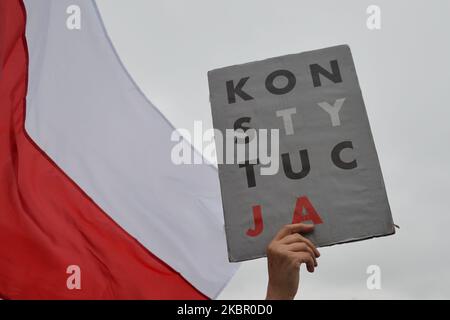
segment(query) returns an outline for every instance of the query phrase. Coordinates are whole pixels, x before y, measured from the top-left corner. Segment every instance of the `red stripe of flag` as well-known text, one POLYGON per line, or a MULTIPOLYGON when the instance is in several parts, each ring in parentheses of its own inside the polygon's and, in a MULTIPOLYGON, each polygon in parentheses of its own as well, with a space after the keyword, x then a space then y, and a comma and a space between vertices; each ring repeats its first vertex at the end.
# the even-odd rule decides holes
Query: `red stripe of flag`
POLYGON ((176 272, 148 251, 113 221, 35 145, 24 129, 25 101, 27 86, 28 61, 25 34, 26 13, 21 0, 1 0, 0 5, 0 234, 0 296, 10 299, 184 299, 202 299, 206 298, 176 272), (69 275, 65 272, 69 265, 78 265, 81 269, 81 289, 69 290, 65 284, 69 275))

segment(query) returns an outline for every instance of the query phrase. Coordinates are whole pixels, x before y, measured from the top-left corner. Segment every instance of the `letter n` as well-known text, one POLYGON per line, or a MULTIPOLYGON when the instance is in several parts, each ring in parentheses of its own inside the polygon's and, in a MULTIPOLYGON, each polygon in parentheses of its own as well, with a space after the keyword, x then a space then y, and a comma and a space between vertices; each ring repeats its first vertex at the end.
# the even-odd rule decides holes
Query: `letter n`
POLYGON ((342 78, 337 60, 333 60, 329 62, 332 70, 331 72, 324 68, 318 64, 311 64, 310 66, 310 70, 313 82, 314 87, 318 87, 322 85, 320 77, 320 74, 334 83, 338 83, 342 82, 342 78))

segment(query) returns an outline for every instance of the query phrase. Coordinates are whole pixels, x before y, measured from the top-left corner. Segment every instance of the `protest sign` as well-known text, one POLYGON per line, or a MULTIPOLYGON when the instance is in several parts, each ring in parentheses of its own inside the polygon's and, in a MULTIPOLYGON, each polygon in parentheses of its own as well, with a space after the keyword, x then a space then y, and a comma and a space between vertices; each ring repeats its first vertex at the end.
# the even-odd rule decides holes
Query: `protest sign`
POLYGON ((208 73, 212 112, 214 128, 224 136, 216 135, 220 179, 229 257, 229 261, 240 261, 264 256, 267 245, 279 229, 285 224, 301 222, 317 224, 314 232, 307 236, 319 247, 393 234, 395 231, 377 155, 350 48, 343 45, 217 69, 208 73), (238 131, 232 141, 236 150, 240 145, 246 147, 246 157, 240 159, 238 151, 230 154, 229 141, 226 137, 226 131, 238 131), (257 145, 257 153, 250 153, 250 147, 257 145))

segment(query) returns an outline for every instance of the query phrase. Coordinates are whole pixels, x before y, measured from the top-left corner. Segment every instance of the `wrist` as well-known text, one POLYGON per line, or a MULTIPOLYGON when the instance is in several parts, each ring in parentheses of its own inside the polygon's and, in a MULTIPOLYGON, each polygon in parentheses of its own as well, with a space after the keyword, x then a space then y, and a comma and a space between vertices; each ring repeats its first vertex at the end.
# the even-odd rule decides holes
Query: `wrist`
POLYGON ((278 286, 274 285, 269 281, 267 288, 266 299, 267 300, 291 300, 294 298, 295 294, 293 295, 288 293, 284 290, 278 286))

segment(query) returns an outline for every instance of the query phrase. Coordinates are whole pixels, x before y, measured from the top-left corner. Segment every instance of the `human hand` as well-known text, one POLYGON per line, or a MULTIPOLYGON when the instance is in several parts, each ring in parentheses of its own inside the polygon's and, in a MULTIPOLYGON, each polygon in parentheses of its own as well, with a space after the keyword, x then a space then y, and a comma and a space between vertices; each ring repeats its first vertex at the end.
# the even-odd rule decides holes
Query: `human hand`
POLYGON ((286 300, 294 298, 297 292, 299 284, 299 273, 301 264, 305 263, 308 271, 312 273, 317 265, 316 259, 320 256, 319 252, 311 241, 301 235, 300 233, 307 233, 313 231, 314 226, 305 224, 291 224, 283 227, 276 235, 267 248, 267 253, 269 280, 266 299, 272 300, 277 299, 286 300))

